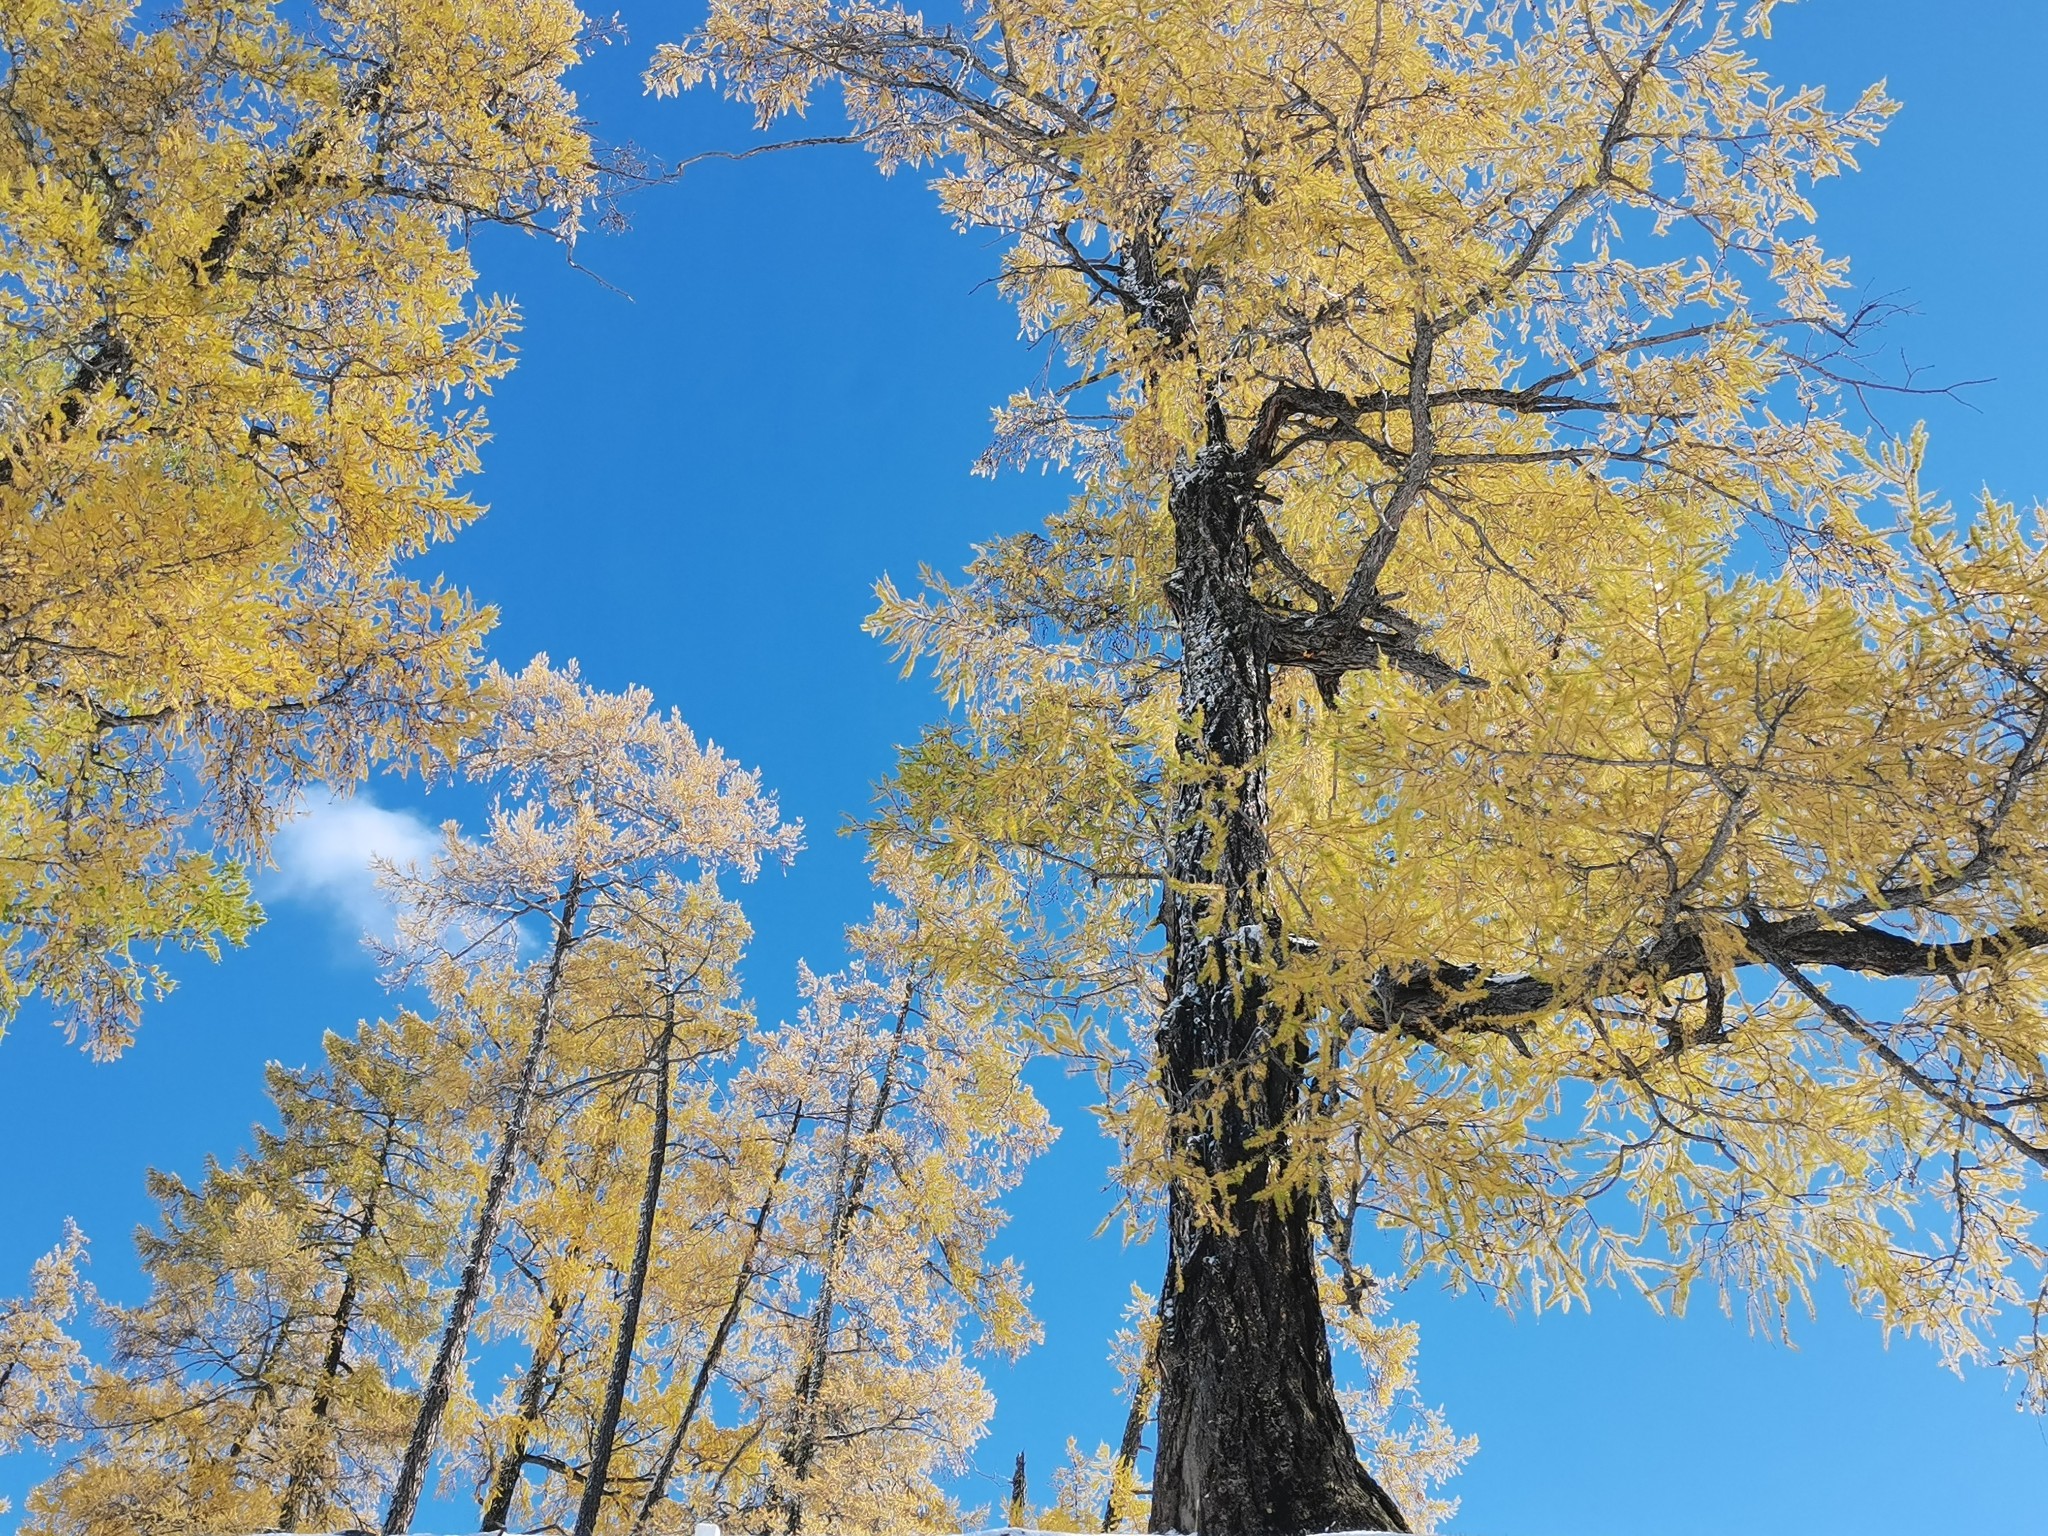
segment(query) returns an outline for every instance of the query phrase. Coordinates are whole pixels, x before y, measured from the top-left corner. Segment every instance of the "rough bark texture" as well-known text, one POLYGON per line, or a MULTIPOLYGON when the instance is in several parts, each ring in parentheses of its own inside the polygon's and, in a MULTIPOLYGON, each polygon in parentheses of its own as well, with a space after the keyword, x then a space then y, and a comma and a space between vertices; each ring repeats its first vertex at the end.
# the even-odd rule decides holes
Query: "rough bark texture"
POLYGON ((1285 1128, 1302 1086, 1301 1067, 1260 974, 1279 929, 1268 892, 1263 757, 1269 741, 1269 638, 1252 592, 1247 517, 1252 491, 1218 425, 1214 440, 1173 488, 1177 565, 1169 590, 1180 628, 1183 731, 1178 748, 1185 775, 1176 790, 1168 859, 1166 1006, 1157 1042, 1176 1155, 1224 1194, 1210 1202, 1178 1179, 1170 1195, 1168 1269, 1161 1302, 1159 1439, 1153 1482, 1152 1529, 1215 1536, 1288 1536, 1339 1529, 1408 1529, 1398 1509, 1361 1464, 1336 1398, 1307 1203, 1272 1199, 1266 1170, 1285 1157, 1285 1128), (1211 1090, 1226 1075, 1240 1087, 1220 1098, 1211 1090))

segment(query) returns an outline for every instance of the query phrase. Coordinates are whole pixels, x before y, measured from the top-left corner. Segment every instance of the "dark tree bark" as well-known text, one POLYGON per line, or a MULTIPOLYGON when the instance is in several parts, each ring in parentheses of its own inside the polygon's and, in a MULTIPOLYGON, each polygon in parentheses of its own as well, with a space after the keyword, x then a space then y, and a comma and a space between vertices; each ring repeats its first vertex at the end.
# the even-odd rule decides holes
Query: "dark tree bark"
POLYGON ((1176 568, 1167 592, 1179 622, 1183 727, 1177 749, 1185 774, 1175 792, 1168 854, 1166 1002, 1157 1045, 1174 1154, 1217 1196, 1208 1199, 1179 1177, 1169 1196, 1169 1252, 1159 1345, 1159 1440, 1153 1475, 1152 1529, 1215 1536, 1288 1536, 1339 1529, 1407 1530, 1399 1510, 1363 1467, 1339 1407, 1323 1315, 1308 1202, 1270 1189, 1268 1171, 1286 1160, 1286 1127, 1304 1086, 1300 1048, 1262 978, 1281 931, 1268 888, 1264 756, 1270 737, 1271 631, 1252 590, 1251 537, 1254 479, 1230 446, 1220 417, 1211 423, 1210 444, 1175 484, 1170 505, 1176 536, 1176 568))
POLYGON ((383 1536, 399 1536, 408 1531, 417 1509, 454 1382, 489 1269, 532 1110, 539 1095, 541 1069, 551 1034, 564 965, 574 941, 584 894, 582 874, 571 875, 557 919, 550 959, 514 1094, 478 1212, 468 1254, 422 1394, 415 1421, 382 1528, 383 1536))
POLYGON ((614 1341, 613 1353, 599 1420, 592 1441, 589 1471, 574 1525, 574 1536, 594 1536, 606 1494, 610 1464, 632 1367, 663 1190, 669 1139, 672 1059, 677 1023, 677 1002, 672 992, 667 998, 663 1024, 651 1062, 655 1084, 650 1145, 636 1227, 635 1247, 614 1341))
MULTIPOLYGON (((343 1261, 347 1265, 332 1321, 317 1388, 310 1406, 310 1417, 315 1426, 324 1425, 332 1407, 334 1390, 340 1378, 357 1307, 360 1280, 353 1261, 357 1250, 376 1236, 379 1199, 388 1186, 399 1124, 395 1117, 385 1123, 379 1146, 375 1175, 356 1222, 357 1232, 343 1261)), ((310 1448, 295 1462, 282 1498, 277 1529, 286 1532, 298 1531, 300 1520, 324 1513, 324 1500, 317 1495, 312 1484, 318 1469, 310 1461, 310 1448)))
POLYGON ((1144 1431, 1152 1420, 1158 1390, 1157 1337, 1140 1361, 1114 1468, 1111 1490, 1104 1507, 1101 1530, 1106 1533, 1114 1531, 1128 1512, 1118 1499, 1120 1489, 1127 1489, 1135 1480, 1139 1460, 1143 1450, 1144 1431))
POLYGON ((1028 1518, 1028 1484, 1025 1452, 1019 1451, 1014 1466, 1006 1519, 1010 1527, 1020 1529, 1024 1527, 1028 1518))
POLYGON ((683 1409, 667 1441, 637 1510, 631 1530, 634 1536, 644 1531, 656 1507, 665 1499, 679 1456, 722 1358, 728 1340, 744 1308, 754 1277, 754 1265, 805 1114, 801 1102, 794 1112, 774 1170, 750 1226, 747 1246, 743 1253, 729 1301, 705 1348, 683 1409))
POLYGON ((558 1292, 547 1295, 548 1327, 537 1335, 517 1399, 518 1414, 504 1452, 495 1464, 480 1513, 480 1531, 505 1531, 520 1487, 533 1435, 540 1423, 547 1400, 549 1379, 555 1370, 570 1298, 558 1292))

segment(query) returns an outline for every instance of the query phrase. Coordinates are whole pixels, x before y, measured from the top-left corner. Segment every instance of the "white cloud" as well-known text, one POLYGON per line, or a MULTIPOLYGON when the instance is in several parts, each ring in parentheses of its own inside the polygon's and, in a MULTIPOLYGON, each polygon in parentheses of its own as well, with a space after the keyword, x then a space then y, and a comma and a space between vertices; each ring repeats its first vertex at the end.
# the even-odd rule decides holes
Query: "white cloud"
POLYGON ((438 831, 413 813, 382 807, 361 795, 350 797, 335 796, 306 808, 280 831, 271 850, 278 868, 265 893, 326 908, 355 932, 389 933, 392 925, 392 908, 377 887, 371 861, 381 858, 402 866, 408 863, 428 864, 440 845, 438 831))

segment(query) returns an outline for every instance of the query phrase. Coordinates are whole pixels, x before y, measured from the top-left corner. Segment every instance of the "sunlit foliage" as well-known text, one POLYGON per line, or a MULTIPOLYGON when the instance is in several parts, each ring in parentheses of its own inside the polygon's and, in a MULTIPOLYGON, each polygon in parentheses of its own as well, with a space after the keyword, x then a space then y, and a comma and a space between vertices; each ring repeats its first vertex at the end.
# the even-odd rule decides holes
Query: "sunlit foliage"
POLYGON ((1776 1329, 1829 1269, 1885 1328, 1928 1337, 1948 1360, 2006 1363, 2036 1407, 2048 1399, 2035 1211, 2048 1150, 2048 803, 2040 771, 2048 729, 2048 560, 2037 520, 1992 504, 1961 518, 1921 493, 1919 440, 1872 443, 1854 414, 1875 313, 1846 306, 1847 268, 1811 237, 1810 185, 1851 166, 1893 109, 1877 88, 1844 105, 1772 84, 1748 53, 1773 5, 1625 0, 1261 0, 1133 7, 1085 0, 980 0, 956 14, 787 0, 724 5, 656 62, 657 88, 710 84, 753 104, 765 126, 830 89, 884 167, 925 166, 955 221, 1007 236, 1001 280, 1067 372, 999 412, 992 460, 1070 465, 1085 485, 1072 509, 913 594, 884 583, 875 629, 935 675, 954 713, 904 756, 877 845, 954 890, 955 963, 1002 986, 1053 1047, 1099 1067, 1140 1217, 1170 1191, 1176 1243, 1228 1242, 1263 1201, 1311 1207, 1329 1283, 1350 1288, 1365 1255, 1549 1306, 1618 1280, 1678 1306, 1700 1287, 1776 1329))
POLYGON ((76 1340, 78 1235, 37 1268, 33 1296, 0 1309, 0 1446, 58 1449, 64 1465, 32 1496, 28 1531, 48 1536, 410 1528, 424 1498, 474 1493, 480 1527, 661 1535, 713 1518, 738 1531, 959 1528, 943 1479, 962 1469, 994 1406, 970 1351, 1014 1355, 1039 1337, 1018 1266, 994 1251, 1004 1195, 1052 1133, 1021 1075, 1022 1053, 984 994, 937 978, 893 906, 850 931, 846 969, 799 977, 805 1005, 794 1021, 760 1023, 739 990, 748 924, 720 883, 789 859, 800 838, 761 783, 636 689, 607 694, 544 662, 486 679, 501 708, 464 757, 496 795, 480 829, 449 823, 432 862, 385 871, 402 916, 387 957, 394 981, 418 984, 419 1009, 327 1039, 314 1068, 270 1070, 274 1120, 234 1164, 209 1163, 198 1181, 153 1174, 158 1220, 139 1237, 147 1297, 98 1312, 103 1358, 90 1365, 76 1340))
POLYGON ((595 186, 588 144, 561 76, 578 58, 587 24, 568 0, 340 0, 288 7, 265 0, 192 0, 162 13, 127 0, 9 0, 0 9, 0 651, 0 1025, 35 995, 96 1055, 118 1053, 168 976, 151 956, 166 946, 208 951, 245 937, 259 917, 245 876, 298 785, 357 781, 373 763, 443 762, 477 712, 472 677, 487 616, 461 594, 407 572, 406 562, 479 512, 458 487, 485 435, 477 400, 510 365, 511 305, 475 297, 467 234, 482 223, 569 234, 595 186))

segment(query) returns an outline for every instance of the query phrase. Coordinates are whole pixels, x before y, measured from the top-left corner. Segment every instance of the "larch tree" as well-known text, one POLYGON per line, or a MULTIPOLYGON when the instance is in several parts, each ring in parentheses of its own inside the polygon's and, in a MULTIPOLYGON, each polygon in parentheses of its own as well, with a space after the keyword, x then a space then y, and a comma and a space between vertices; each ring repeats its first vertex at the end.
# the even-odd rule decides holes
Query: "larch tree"
POLYGON ((885 907, 849 935, 854 962, 841 973, 801 975, 806 1004, 797 1019, 760 1035, 754 1061, 736 1086, 736 1109, 758 1125, 802 1127, 768 1229, 757 1304, 740 1322, 727 1386, 744 1403, 745 1439, 720 1477, 678 1490, 689 1508, 760 1536, 794 1536, 803 1530, 944 1528, 954 1512, 938 1479, 962 1466, 994 1407, 984 1381, 966 1360, 969 1350, 1014 1356, 1040 1337, 1020 1268, 991 1250, 1004 1218, 1000 1202, 1053 1132, 1022 1075, 1022 1055, 987 993, 939 976, 902 911, 885 907))
MULTIPOLYGON (((33 1265, 28 1294, 0 1302, 0 1457, 27 1448, 50 1449, 70 1437, 86 1366, 85 1352, 72 1333, 82 1303, 90 1302, 90 1293, 79 1273, 85 1260, 86 1240, 74 1224, 67 1223, 62 1242, 33 1265)), ((8 1511, 7 1501, 0 1499, 0 1515, 8 1511)))
POLYGON ((530 1192, 508 1210, 501 1246, 501 1271, 480 1326, 484 1336, 502 1349, 510 1347, 517 1366, 491 1403, 483 1404, 470 1431, 467 1458, 475 1467, 481 1530, 506 1530, 534 1469, 566 1477, 573 1463, 561 1454, 557 1435, 568 1403, 587 1397, 594 1362, 600 1355, 603 1338, 592 1317, 604 1292, 604 1261, 588 1248, 590 1201, 611 1187, 589 1177, 589 1160, 607 1149, 582 1146, 566 1124, 562 1136, 538 1135, 530 1192))
POLYGON ((1846 169, 1893 109, 1877 88, 1844 105, 1774 85, 1749 54, 1771 0, 1161 0, 970 0, 954 19, 845 0, 713 0, 705 23, 656 58, 656 89, 712 85, 752 104, 764 126, 836 88, 850 133, 889 167, 932 166, 944 211, 1005 241, 1001 280, 1064 374, 1001 410, 993 455, 1076 466, 1083 495, 1042 531, 988 545, 962 580, 883 592, 876 628, 937 673, 955 712, 905 755, 877 839, 953 890, 951 963, 1012 989, 1013 1009, 1110 1076, 1134 1200, 1161 1199, 1167 1230, 1152 1528, 1234 1536, 1408 1524, 1360 1460, 1330 1363, 1329 1302, 1362 1298, 1370 1233, 1391 1230, 1404 1264, 1558 1306, 1618 1281, 1680 1306, 1700 1282, 1775 1327, 1825 1266, 1886 1329, 1929 1337, 1949 1361, 2003 1361, 2037 1407, 2048 1399, 2048 1346, 2028 1184, 2048 1162, 2047 564, 2038 527, 1999 505, 1960 520, 1919 490, 1919 442, 1874 444, 1851 420, 1872 313, 1843 305, 1848 270, 1810 235, 1812 182, 1846 169))
POLYGON ((32 1499, 29 1531, 45 1536, 310 1530, 409 1521, 427 1487, 474 1473, 482 1526, 669 1534, 708 1516, 762 1536, 820 1527, 954 1529, 959 1515, 941 1484, 982 1434, 994 1403, 967 1351, 1017 1352, 1038 1337, 1020 1270, 992 1251, 1005 1194, 1052 1133, 991 993, 939 973, 897 907, 853 930, 847 971, 799 977, 807 1005, 793 1023, 757 1026, 737 989, 747 924, 716 878, 792 852, 797 837, 756 781, 633 691, 605 695, 540 662, 518 675, 491 674, 495 721, 466 751, 500 791, 481 837, 450 823, 433 865, 385 871, 401 907, 391 978, 422 980, 426 1007, 327 1041, 319 1069, 270 1071, 276 1126, 258 1126, 250 1153, 194 1182, 153 1174, 161 1218, 138 1238, 149 1294, 135 1305, 101 1309, 108 1359, 90 1370, 62 1327, 75 1303, 77 1236, 39 1269, 35 1298, 0 1312, 0 1426, 12 1440, 81 1442, 32 1499), (486 1404, 467 1376, 485 1358, 506 1364, 503 1389, 486 1404))
POLYGON ((516 675, 495 668, 485 677, 497 708, 489 728, 464 755, 467 771, 498 790, 480 836, 450 823, 431 867, 388 868, 384 887, 399 904, 398 935, 389 956, 393 984, 422 980, 444 1007, 481 1006, 506 1067, 499 1107, 477 1149, 488 1171, 382 1525, 387 1536, 408 1530, 427 1481, 479 1310, 486 1297, 515 1183, 529 1163, 531 1126, 557 1065, 558 1041, 572 1030, 617 1023, 643 1029, 647 1008, 662 1006, 644 987, 629 993, 631 1018, 617 1018, 614 967, 661 954, 715 957, 731 947, 699 927, 737 921, 737 910, 714 896, 721 872, 751 878, 763 864, 793 857, 801 830, 780 820, 773 796, 715 747, 700 743, 678 717, 658 714, 644 689, 604 694, 541 658, 516 675))
POLYGON ((108 1309, 111 1361, 93 1374, 75 1425, 86 1443, 33 1500, 37 1531, 89 1536, 136 1530, 247 1531, 408 1522, 432 1476, 462 1458, 436 1456, 451 1415, 476 1433, 487 1524, 502 1527, 530 1465, 547 1469, 572 1510, 588 1488, 618 1493, 607 1472, 645 1336, 658 1224, 744 1228, 744 1216, 719 1204, 678 1210, 667 1155, 701 1135, 712 1090, 734 1078, 750 1021, 736 1003, 736 968, 747 925, 716 879, 791 856, 799 840, 757 781, 635 690, 607 695, 541 660, 519 674, 487 673, 492 722, 463 747, 466 765, 498 790, 479 837, 450 822, 432 865, 384 870, 400 918, 385 953, 393 983, 420 982, 430 1009, 329 1042, 322 1072, 271 1072, 279 1122, 233 1167, 210 1166, 199 1185, 154 1175, 163 1220, 139 1239, 151 1293, 139 1306, 108 1309), (482 1323, 529 1346, 505 1413, 479 1414, 463 1389, 472 1336, 482 1323))
POLYGON ((727 953, 697 951, 687 970, 646 969, 647 952, 619 950, 607 1001, 569 1022, 548 1080, 546 1124, 536 1127, 525 1188, 509 1214, 496 1289, 481 1322, 486 1334, 519 1340, 519 1364, 472 1435, 483 1529, 572 1528, 581 1520, 606 1531, 625 1530, 643 1503, 663 1504, 667 1478, 695 1470, 683 1444, 721 1365, 716 1320, 726 1312, 758 1238, 747 1196, 758 1195, 752 1126, 734 1120, 727 1095, 751 1021, 736 1000, 732 969, 745 926, 723 917, 699 931, 727 953), (690 1379, 704 1385, 684 1399, 690 1379))
POLYGON ((669 1221, 661 1263, 662 1347, 638 1400, 641 1416, 654 1430, 640 1463, 644 1480, 624 1503, 632 1535, 681 1528, 693 1502, 703 1509, 720 1496, 722 1476, 751 1443, 748 1431, 717 1425, 714 1398, 732 1382, 734 1367, 745 1358, 744 1339, 760 1307, 769 1301, 768 1283, 779 1271, 783 1246, 775 1223, 792 1191, 792 1166, 807 1124, 806 1100, 763 1099, 746 1088, 753 1078, 744 1071, 707 1108, 676 1166, 674 1204, 683 1219, 669 1221))
POLYGON ((524 1495, 522 1524, 596 1525, 609 1510, 614 1526, 639 1493, 643 1444, 667 1432, 657 1362, 705 1283, 721 1293, 725 1253, 747 1223, 720 1175, 736 1158, 718 1103, 752 1023, 738 996, 737 962, 749 932, 736 906, 706 883, 642 895, 636 920, 586 948, 544 1083, 546 1125, 535 1125, 525 1191, 509 1212, 502 1265, 515 1304, 502 1310, 495 1300, 483 1318, 486 1331, 519 1337, 526 1362, 502 1392, 480 1456, 483 1528, 504 1529, 524 1495), (543 1474, 539 1489, 524 1486, 534 1471, 543 1474), (692 1176, 699 1162, 710 1166, 710 1178, 692 1176))
MULTIPOLYGON (((716 1147, 717 1116, 711 1100, 718 1068, 730 1069, 750 1021, 738 1003, 736 964, 749 933, 736 908, 705 884, 645 901, 621 959, 630 983, 621 1013, 635 1025, 615 1077, 622 1089, 600 1101, 622 1126, 631 1125, 646 1149, 634 1148, 630 1234, 617 1251, 625 1260, 604 1383, 590 1437, 590 1456, 575 1517, 574 1536, 594 1536, 614 1488, 609 1476, 639 1352, 659 1315, 647 1306, 673 1155, 700 1156, 716 1147)), ((736 1225, 732 1210, 719 1203, 701 1215, 684 1206, 685 1219, 722 1218, 721 1225, 736 1225)))
POLYGON ((581 56, 590 28, 569 0, 189 0, 144 16, 132 0, 10 0, 0 8, 0 334, 0 728, 0 1026, 35 996, 96 1055, 118 1053, 168 977, 150 955, 241 940, 260 917, 243 874, 300 786, 358 782, 374 763, 441 763, 478 712, 472 680, 487 612, 400 567, 478 514, 458 488, 485 435, 474 401, 510 366, 511 305, 473 299, 470 232, 494 224, 569 237, 598 182, 564 74, 581 56))
MULTIPOLYGON (((642 1198, 608 1202, 614 1283, 603 1330, 610 1370, 586 1368, 548 1429, 550 1483, 523 1507, 524 1522, 630 1534, 683 1532, 701 1519, 764 1536, 800 1529, 957 1529, 959 1515, 942 1484, 981 1436, 994 1403, 968 1352, 1016 1353, 1038 1337, 1019 1269, 990 1250, 1003 1219, 999 1201, 1050 1134, 1043 1111, 1022 1080, 1018 1044, 995 1028, 994 1012, 963 989, 930 984, 901 915, 885 911, 852 932, 853 965, 834 975, 800 974, 806 1004, 795 1021, 749 1029, 736 1071, 678 1067, 662 1198, 648 1221, 651 1158, 633 1176, 642 1198), (638 1296, 637 1357, 622 1370, 636 1341, 626 1305, 638 1296)), ((620 1120, 621 1140, 639 1155, 653 1106, 639 1102, 620 1120)))
POLYGON ((136 1304, 103 1308, 108 1357, 90 1370, 64 1429, 75 1444, 61 1469, 32 1495, 26 1530, 64 1536, 160 1531, 324 1530, 370 1518, 395 1468, 411 1419, 410 1360, 432 1328, 430 1277, 442 1266, 472 1184, 463 1133, 473 1042, 438 1021, 408 1015, 327 1040, 319 1068, 269 1072, 276 1127, 259 1127, 251 1152, 227 1167, 210 1162, 199 1181, 152 1173, 158 1220, 137 1236, 147 1295, 136 1304))

